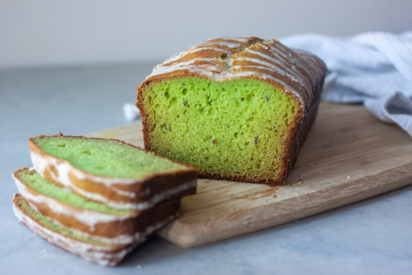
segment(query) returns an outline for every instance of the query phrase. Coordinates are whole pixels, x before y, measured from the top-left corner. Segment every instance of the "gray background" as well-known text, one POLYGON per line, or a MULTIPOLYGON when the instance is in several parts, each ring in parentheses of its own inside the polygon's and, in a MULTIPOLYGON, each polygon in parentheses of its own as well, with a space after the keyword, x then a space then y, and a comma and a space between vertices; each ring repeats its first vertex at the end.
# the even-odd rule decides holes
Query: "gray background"
POLYGON ((204 39, 220 35, 253 35, 273 37, 306 32, 314 32, 338 35, 348 35, 367 30, 383 30, 400 32, 411 28, 411 1, 287 1, 238 1, 234 2, 214 1, 202 2, 186 1, 143 2, 133 1, 0 1, 0 68, 0 122, 2 132, 0 136, 0 180, 2 187, 0 194, 0 274, 372 274, 410 274, 412 269, 412 186, 340 209, 292 223, 221 242, 191 249, 183 249, 157 237, 152 238, 140 247, 117 268, 100 267, 82 260, 50 245, 21 225, 13 215, 10 201, 16 190, 10 174, 18 168, 30 166, 27 138, 34 135, 63 133, 75 135, 126 124, 121 109, 124 102, 135 102, 136 86, 160 60, 177 51, 204 39))
POLYGON ((9 66, 72 64, 84 64, 114 62, 150 61, 162 59, 201 41, 218 36, 253 35, 265 38, 281 37, 287 35, 312 32, 334 35, 352 35, 359 32, 372 31, 385 31, 398 32, 412 29, 412 0, 347 0, 343 1, 329 0, 242 0, 230 1, 212 0, 204 1, 182 0, 164 1, 112 0, 0 0, 0 67, 9 66))

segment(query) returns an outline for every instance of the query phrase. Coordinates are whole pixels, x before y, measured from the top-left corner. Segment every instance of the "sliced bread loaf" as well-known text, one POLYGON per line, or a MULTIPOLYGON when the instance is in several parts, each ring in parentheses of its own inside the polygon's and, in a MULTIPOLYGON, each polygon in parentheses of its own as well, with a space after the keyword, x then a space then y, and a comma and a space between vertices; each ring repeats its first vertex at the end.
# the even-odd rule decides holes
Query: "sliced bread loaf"
POLYGON ((157 66, 138 88, 137 105, 142 115, 145 148, 173 159, 185 162, 197 168, 203 177, 261 183, 274 185, 283 183, 295 161, 299 150, 313 125, 320 99, 324 78, 327 70, 325 64, 317 57, 309 53, 288 48, 276 40, 265 40, 255 37, 228 37, 208 40, 173 56, 157 66))
POLYGON ((23 168, 13 173, 13 176, 20 194, 42 215, 84 236, 93 236, 93 238, 114 245, 127 245, 139 241, 164 225, 176 216, 181 202, 177 199, 171 200, 159 204, 144 211, 132 210, 122 210, 107 206, 104 204, 88 200, 66 189, 60 187, 50 182, 37 173, 34 169, 23 168))
POLYGON ((184 195, 196 193, 197 170, 193 168, 177 162, 172 161, 121 141, 112 139, 90 138, 79 136, 39 136, 29 139, 29 146, 33 165, 37 172, 50 181, 62 187, 68 188, 75 193, 90 200, 102 203, 110 207, 126 210, 145 210, 160 202, 168 199, 179 198, 184 195))

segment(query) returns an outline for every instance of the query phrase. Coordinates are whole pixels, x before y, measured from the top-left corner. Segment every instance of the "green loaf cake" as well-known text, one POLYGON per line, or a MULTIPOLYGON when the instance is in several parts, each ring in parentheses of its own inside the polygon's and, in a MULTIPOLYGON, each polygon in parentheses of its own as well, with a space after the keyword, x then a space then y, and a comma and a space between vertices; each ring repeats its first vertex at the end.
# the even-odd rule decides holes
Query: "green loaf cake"
POLYGON ((137 105, 142 115, 145 148, 170 158, 190 164, 199 170, 200 176, 212 178, 271 184, 280 184, 284 182, 315 119, 327 66, 318 58, 306 52, 289 49, 276 40, 268 41, 253 37, 247 38, 221 38, 206 41, 166 60, 156 67, 138 88, 137 105))
POLYGON ((183 164, 172 161, 118 140, 68 136, 40 136, 29 139, 29 145, 33 166, 39 174, 60 187, 64 187, 81 196, 90 200, 102 203, 110 207, 126 210, 145 210, 163 201, 176 198, 195 193, 196 189, 197 171, 193 168, 183 164))

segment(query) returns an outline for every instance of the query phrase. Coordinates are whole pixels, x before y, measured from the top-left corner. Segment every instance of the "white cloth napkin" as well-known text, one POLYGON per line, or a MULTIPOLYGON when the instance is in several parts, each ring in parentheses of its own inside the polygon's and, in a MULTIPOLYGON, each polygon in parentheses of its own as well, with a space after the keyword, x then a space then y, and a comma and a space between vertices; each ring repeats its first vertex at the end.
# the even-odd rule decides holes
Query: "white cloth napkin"
POLYGON ((132 121, 137 119, 140 118, 140 114, 139 110, 136 106, 135 104, 129 103, 125 103, 123 106, 123 112, 126 120, 128 121, 132 121))
POLYGON ((287 37, 280 40, 289 47, 306 50, 319 56, 326 64, 329 70, 326 80, 322 100, 343 103, 361 103, 377 117, 383 121, 396 123, 412 137, 412 31, 399 34, 377 32, 365 33, 349 38, 341 38, 310 34, 287 37))

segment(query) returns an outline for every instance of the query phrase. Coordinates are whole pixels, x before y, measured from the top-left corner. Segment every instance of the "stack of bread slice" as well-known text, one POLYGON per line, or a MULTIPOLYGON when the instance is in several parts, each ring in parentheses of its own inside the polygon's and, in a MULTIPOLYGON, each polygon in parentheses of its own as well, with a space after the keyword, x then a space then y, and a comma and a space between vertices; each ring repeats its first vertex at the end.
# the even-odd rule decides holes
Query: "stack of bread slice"
POLYGON ((33 167, 20 169, 13 174, 19 193, 15 195, 13 202, 15 214, 20 221, 41 237, 58 247, 96 263, 104 265, 116 265, 137 245, 146 239, 150 234, 164 226, 178 215, 181 197, 196 192, 197 171, 193 168, 167 159, 118 140, 67 136, 40 136, 28 139, 33 167))

